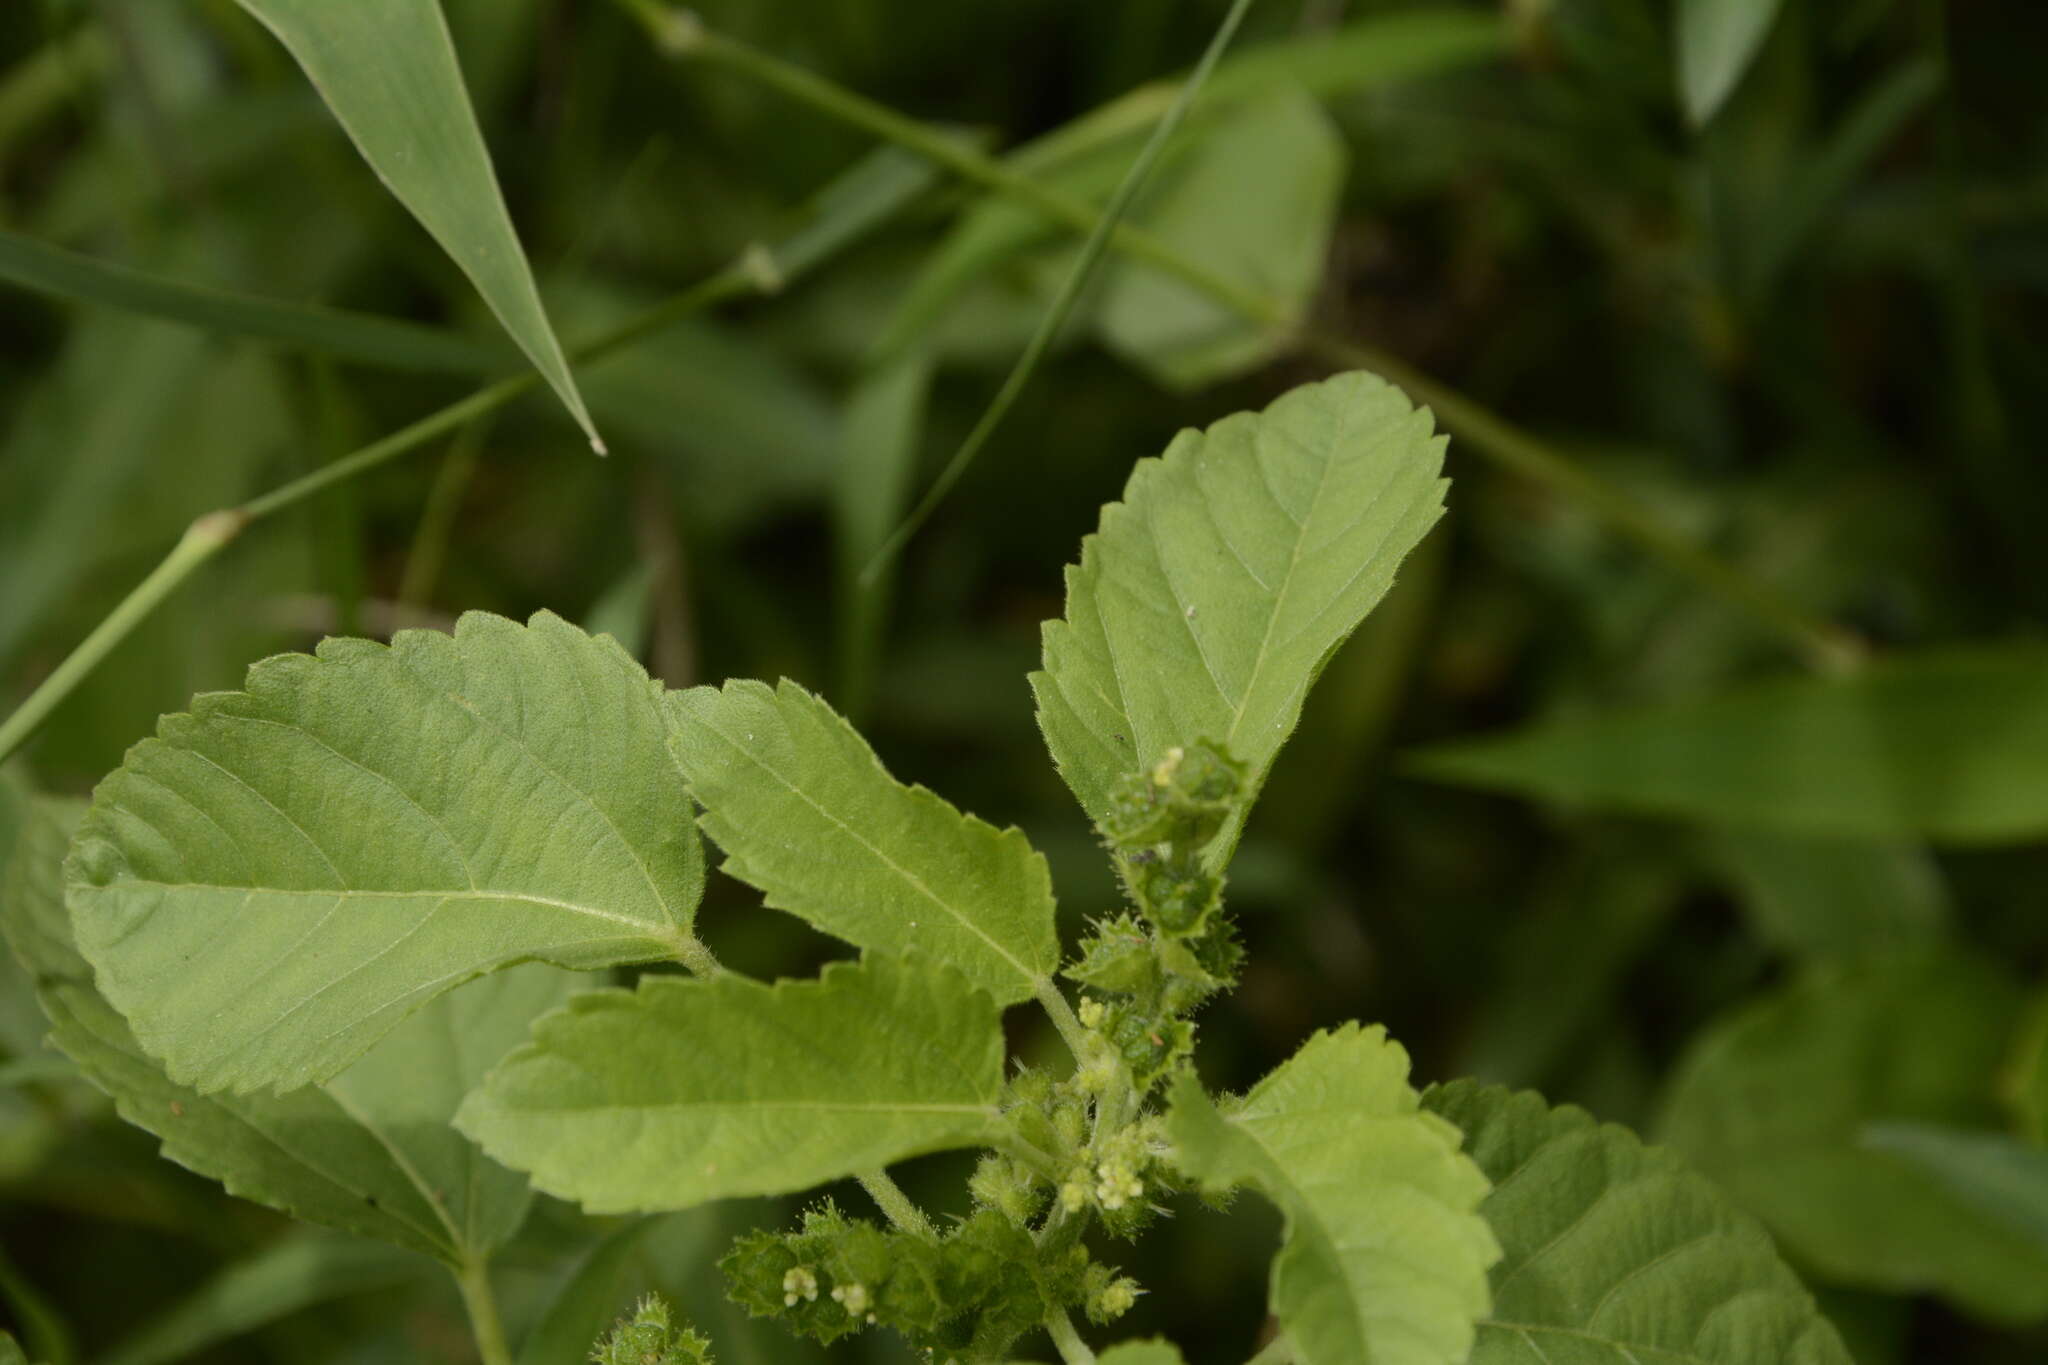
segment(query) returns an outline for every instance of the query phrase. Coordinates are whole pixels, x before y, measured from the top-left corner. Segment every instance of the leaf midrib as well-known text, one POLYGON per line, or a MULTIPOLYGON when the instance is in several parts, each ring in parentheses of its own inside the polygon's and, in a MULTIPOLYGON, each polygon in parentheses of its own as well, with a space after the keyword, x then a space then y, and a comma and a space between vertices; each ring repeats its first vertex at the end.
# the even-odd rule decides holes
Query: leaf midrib
POLYGON ((368 888, 292 888, 265 886, 241 886, 202 882, 171 882, 133 877, 123 877, 87 889, 94 892, 112 892, 124 887, 150 887, 171 891, 193 891, 223 893, 260 893, 272 896, 391 900, 428 899, 455 901, 506 901, 546 907, 642 931, 649 940, 665 945, 672 940, 661 932, 664 926, 591 906, 527 892, 500 891, 483 888, 467 891, 419 890, 383 890, 368 888))

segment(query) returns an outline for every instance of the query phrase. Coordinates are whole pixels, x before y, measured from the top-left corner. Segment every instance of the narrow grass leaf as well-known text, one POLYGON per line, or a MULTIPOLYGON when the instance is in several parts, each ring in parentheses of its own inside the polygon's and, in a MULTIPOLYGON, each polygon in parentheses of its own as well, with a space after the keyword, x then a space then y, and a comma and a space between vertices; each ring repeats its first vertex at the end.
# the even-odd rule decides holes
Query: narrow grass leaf
POLYGON ((1494 1184, 1481 1209, 1505 1253, 1492 1272, 1493 1308, 1480 1324, 1469 1365, 1848 1365, 1851 1357, 1811 1296, 1779 1257, 1768 1233, 1673 1152, 1644 1145, 1634 1134, 1570 1106, 1552 1108, 1537 1094, 1461 1081, 1425 1091, 1422 1105, 1462 1129, 1467 1151, 1494 1184))
POLYGON ((1950 907, 1939 867, 1924 846, 1894 841, 1805 837, 1768 830, 1722 830, 1708 835, 1706 856, 1735 890, 1757 936, 1780 951, 1811 957, 1891 952, 1940 939, 1950 927, 1950 907))
POLYGON ((542 612, 528 625, 471 612, 450 635, 404 631, 387 647, 360 640, 327 640, 315 656, 283 655, 254 665, 243 692, 202 694, 191 713, 169 716, 99 788, 67 871, 80 944, 108 998, 175 1080, 205 1091, 291 1088, 332 1077, 429 999, 475 976, 528 959, 581 969, 688 953, 703 868, 681 775, 666 754, 659 686, 617 646, 542 612))
POLYGON ((457 1124, 497 1159, 531 1173, 535 1186, 599 1213, 680 1209, 714 1199, 795 1191, 922 1153, 977 1144, 989 1135, 1002 1085, 1003 1042, 997 1006, 961 975, 932 961, 871 956, 858 963, 834 963, 815 981, 784 981, 770 987, 730 974, 704 980, 648 975, 636 989, 587 992, 537 1024, 532 1042, 509 1057, 465 1103, 457 1124))
POLYGON ((501 194, 463 79, 446 21, 437 0, 361 0, 339 5, 322 0, 239 0, 287 46, 365 158, 396 197, 413 213, 469 278, 599 451, 603 450, 546 314, 501 194))
POLYGON ((2048 1318, 2048 1251, 1911 1160, 1863 1141, 1869 1125, 1898 1122, 1984 1129, 1998 1121, 1992 1084, 2020 1011, 2019 990, 2001 971, 1959 955, 1920 954, 1820 967, 1712 1025, 1697 1040, 1669 1083, 1661 1135, 1767 1225, 1788 1253, 1827 1281, 1892 1293, 1937 1293, 1975 1314, 2004 1323, 2048 1318))
MULTIPOLYGON (((1370 374, 1352 373, 1295 389, 1258 414, 1232 415, 1203 432, 1183 431, 1160 459, 1142 460, 1067 574, 1067 614, 1043 628, 1044 669, 1031 677, 1041 727, 1061 773, 1091 818, 1102 823, 1113 783, 1178 743, 1219 742, 1248 767, 1254 791, 1300 717, 1304 697, 1327 659, 1387 591, 1397 566, 1442 513, 1444 440, 1398 390, 1370 374)), ((1227 857, 1235 832, 1218 845, 1227 857)))
POLYGON ((401 320, 207 288, 172 277, 94 259, 0 228, 0 280, 50 296, 176 322, 219 334, 276 342, 374 366, 412 371, 481 373, 504 367, 507 354, 446 331, 401 320))
POLYGON ((1020 830, 998 829, 958 810, 927 789, 896 782, 858 733, 821 700, 787 679, 774 689, 754 680, 671 693, 666 703, 675 753, 704 812, 702 827, 728 855, 723 870, 764 892, 767 903, 859 946, 897 953, 918 950, 951 964, 1006 1006, 1030 997, 1059 965, 1049 871, 1020 830))
POLYGON ((1679 0, 1676 19, 1676 61, 1679 92, 1686 113, 1696 127, 1711 120, 1745 74, 1775 21, 1781 0, 1679 0))
POLYGON ((1847 677, 1805 677, 1775 681, 1716 696, 1559 723, 1439 747, 1410 756, 1410 770, 1436 780, 1509 791, 1561 802, 1821 836, 1932 840, 1959 845, 2032 840, 2048 828, 2048 648, 2017 644, 1904 656, 1847 677))
POLYGON ((1211 1190, 1251 1185, 1272 1200, 1287 1217, 1285 1242, 1272 1267, 1271 1304, 1302 1365, 1462 1365, 1474 1341, 1474 1321, 1488 1309, 1487 1271, 1501 1251, 1478 1211, 1489 1181, 1459 1150, 1458 1129, 1423 1108, 1408 1081, 1408 1055, 1379 1028, 1350 1027, 1317 1035, 1236 1104, 1218 1108, 1189 1074, 1176 1082, 1165 1126, 1177 1166, 1211 1190))

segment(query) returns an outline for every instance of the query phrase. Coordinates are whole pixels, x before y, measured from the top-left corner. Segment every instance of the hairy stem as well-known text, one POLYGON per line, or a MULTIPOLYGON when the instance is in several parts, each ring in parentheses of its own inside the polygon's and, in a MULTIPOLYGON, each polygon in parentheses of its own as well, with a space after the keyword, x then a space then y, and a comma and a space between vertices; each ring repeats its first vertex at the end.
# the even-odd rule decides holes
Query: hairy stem
POLYGON ((706 944, 689 931, 683 931, 676 940, 674 953, 675 959, 696 977, 706 979, 721 975, 726 971, 706 944))
POLYGON ((1034 983, 1034 994, 1050 1018, 1078 1064, 1084 1055, 1087 1044, 1087 1033, 1061 989, 1049 978, 1041 978, 1034 983))
POLYGON ((482 1365, 512 1365, 513 1361, 489 1278, 488 1263, 482 1260, 473 1260, 454 1272, 469 1319, 482 1365))
POLYGON ((1065 1365, 1095 1365, 1097 1357, 1090 1347, 1081 1339, 1065 1310, 1056 1306, 1046 1317, 1045 1324, 1065 1365))
POLYGON ((905 1194, 883 1168, 877 1167, 855 1173, 856 1179, 898 1229, 930 1239, 937 1239, 937 1232, 927 1215, 905 1194))
MULTIPOLYGON (((1107 228, 1107 241, 1119 254, 1181 280, 1252 322, 1301 345, 1330 363, 1378 370, 1433 407, 1448 429, 1493 463, 1576 500, 1643 550, 1769 628, 1810 665, 1825 671, 1856 667, 1865 652, 1855 636, 1801 608, 1766 582, 1702 548, 1624 492, 1458 391, 1376 348, 1361 346, 1331 332, 1297 326, 1284 306, 1188 258, 1160 237, 1126 222, 1107 228)), ((879 103, 666 9, 654 0, 619 0, 653 31, 663 51, 678 58, 706 61, 759 82, 840 121, 895 143, 967 179, 1032 206, 1049 220, 1085 234, 1096 231, 1103 215, 1089 202, 1038 181, 879 103)))

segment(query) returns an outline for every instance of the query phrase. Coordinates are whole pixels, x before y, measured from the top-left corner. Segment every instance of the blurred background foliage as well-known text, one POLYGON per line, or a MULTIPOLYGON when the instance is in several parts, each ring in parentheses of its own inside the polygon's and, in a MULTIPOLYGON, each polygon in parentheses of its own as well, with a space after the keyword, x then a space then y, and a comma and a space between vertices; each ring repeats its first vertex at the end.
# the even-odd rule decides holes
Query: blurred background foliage
MULTIPOLYGON (((1506 0, 1505 4, 1262 0, 1134 216, 1182 252, 1321 329, 1389 351, 1501 413, 1870 652, 1864 673, 1819 677, 1756 615, 1618 538, 1585 501, 1512 477, 1453 440, 1451 514, 1326 675, 1245 839, 1232 888, 1252 957, 1241 993, 1203 1018, 1205 1078, 1241 1087, 1323 1024, 1384 1020, 1430 1080, 1470 1074, 1537 1088, 1678 1145, 1770 1225, 1867 1364, 2036 1362, 2048 1354, 2048 651, 2048 328, 2048 10, 2027 0, 1506 0)), ((790 289, 705 312, 577 375, 613 455, 594 459, 558 403, 536 395, 252 529, 171 598, 52 715, 7 779, 80 795, 167 711, 319 636, 546 608, 619 636, 672 686, 733 675, 798 678, 854 715, 897 773, 1029 834, 1052 860, 1069 928, 1113 907, 1108 869, 1036 740, 1025 678, 1079 542, 1139 456, 1327 367, 1164 277, 1112 259, 1020 405, 878 594, 858 591, 857 570, 979 415, 1075 255, 1074 237, 725 70, 664 62, 624 13, 589 0, 445 0, 474 105, 556 327, 571 342, 785 237, 851 165, 897 188, 887 220, 790 289)), ((517 365, 473 289, 357 156, 288 55, 230 0, 12 0, 0 22, 0 707, 19 702, 198 517, 321 466, 517 365), (40 243, 178 282, 430 323, 458 355, 350 358, 64 296, 31 249, 40 243)), ((54 1361, 463 1359, 469 1350, 453 1292, 424 1260, 284 1224, 163 1162, 51 1053, 18 970, 0 979, 0 1313, 54 1361)), ((707 0, 710 26, 843 83, 1099 201, 1223 11, 1217 0, 942 5, 923 0, 707 0)), ((659 1284, 740 1364, 811 1357, 725 1308, 708 1264, 735 1231, 788 1214, 767 1200, 605 1225, 545 1200, 503 1264, 514 1338, 579 1266, 607 1312, 659 1284)), ((1171 1330, 1197 1361, 1241 1361, 1257 1340, 1273 1224, 1249 1200, 1225 1216, 1190 1203, 1131 1260, 1153 1292, 1123 1326, 1171 1330)), ((828 946, 722 881, 706 903, 706 938, 752 971, 809 971, 828 946)), ((928 1199, 958 1199, 960 1161, 935 1157, 908 1172, 928 1199)))

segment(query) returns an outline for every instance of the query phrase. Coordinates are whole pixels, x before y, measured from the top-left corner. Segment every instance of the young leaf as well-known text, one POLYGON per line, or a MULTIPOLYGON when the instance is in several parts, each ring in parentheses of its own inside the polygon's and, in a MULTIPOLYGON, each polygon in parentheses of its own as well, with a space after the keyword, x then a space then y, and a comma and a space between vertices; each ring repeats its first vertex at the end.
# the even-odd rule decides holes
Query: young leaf
POLYGON ((597 1213, 685 1208, 711 1199, 793 1191, 925 1152, 974 1145, 988 1134, 1002 1084, 1002 1038, 996 1005, 962 976, 936 963, 871 956, 858 963, 832 963, 816 981, 783 981, 771 987, 729 974, 708 980, 649 975, 636 989, 588 992, 537 1023, 532 1042, 505 1060, 463 1106, 457 1124, 498 1160, 531 1173, 537 1186, 597 1213))
POLYGON ((1805 677, 1768 683, 1714 697, 1556 724, 1424 751, 1410 765, 1422 776, 1570 802, 1808 834, 1980 844, 2032 839, 2048 830, 2048 651, 2034 644, 1904 657, 1844 678, 1805 677))
POLYGON ((1571 1106, 1550 1108, 1539 1095, 1461 1081, 1425 1091, 1422 1104, 1464 1131, 1467 1151, 1495 1185, 1480 1208, 1505 1252, 1492 1272, 1493 1310, 1481 1322, 1469 1365, 1630 1365, 1851 1365, 1841 1341, 1794 1274, 1781 1262, 1765 1230, 1677 1157, 1571 1106))
POLYGON ((1250 1184, 1272 1199, 1288 1218, 1285 1244, 1273 1264, 1270 1302, 1303 1365, 1460 1365, 1473 1344, 1473 1321, 1488 1309, 1487 1270, 1501 1251, 1477 1210, 1487 1191, 1487 1179, 1461 1152, 1456 1128, 1422 1108, 1408 1081, 1408 1055, 1379 1028, 1351 1027, 1317 1035, 1233 1107, 1220 1111, 1189 1074, 1178 1079, 1165 1125, 1179 1167, 1211 1190, 1250 1184))
MULTIPOLYGON (((1444 439, 1434 435, 1430 416, 1376 376, 1354 372, 1295 389, 1258 414, 1236 414, 1201 432, 1181 432, 1163 458, 1142 461, 1067 575, 1067 616, 1044 626, 1044 670, 1031 675, 1040 724, 1062 774, 1092 819, 1103 823, 1114 783, 1175 745, 1208 739, 1245 764, 1253 793, 1300 715, 1304 695, 1330 654, 1386 592, 1396 567, 1442 512, 1444 439)), ((1235 822, 1216 846, 1224 858, 1235 844, 1235 822)))
POLYGON ((112 1100, 123 1118, 161 1138, 164 1157, 223 1184, 230 1193, 275 1207, 302 1219, 378 1239, 456 1264, 487 1253, 515 1229, 529 1199, 523 1181, 485 1162, 447 1126, 458 1103, 489 1063, 523 1037, 531 1016, 561 1000, 577 979, 536 965, 507 972, 458 996, 444 996, 413 1017, 328 1089, 305 1088, 286 1095, 206 1095, 169 1079, 93 985, 91 968, 73 947, 63 905, 61 871, 68 842, 87 809, 82 802, 38 801, 0 891, 0 929, 36 982, 54 1043, 112 1100))
POLYGON ((540 300, 532 275, 504 204, 438 0, 353 0, 345 5, 319 0, 239 0, 288 47, 365 159, 464 272, 597 448, 603 450, 540 300))
POLYGON ((1677 13, 1676 53, 1679 88, 1687 114, 1696 126, 1708 123, 1740 81, 1772 27, 1781 0, 1680 0, 1677 13))
POLYGON ((1045 862, 1016 828, 1001 831, 957 810, 924 787, 898 784, 855 730, 821 700, 785 679, 777 688, 746 679, 669 694, 667 706, 674 749, 696 799, 706 807, 702 828, 727 852, 724 870, 764 892, 768 903, 862 947, 899 954, 916 948, 954 966, 1006 1006, 1030 996, 1059 964, 1052 892, 1045 862))
POLYGON ((1982 1127, 1996 1121, 1992 1082, 2018 1011, 2018 991, 2002 973, 1968 958, 1928 955, 1825 966, 1707 1029, 1672 1079, 1661 1129, 1665 1138, 1767 1225, 1789 1253, 1829 1280, 1892 1293, 1935 1291, 1983 1317, 2022 1322, 2048 1316, 2048 1252, 1949 1189, 1941 1180, 1902 1156, 1864 1144, 1865 1125, 1889 1121, 1982 1127))
POLYGON ((80 947, 97 970, 100 987, 174 1079, 203 1091, 297 1086, 331 1077, 426 1001, 472 977, 527 959, 585 968, 688 953, 703 867, 682 779, 666 752, 658 686, 617 646, 542 612, 528 626, 473 612, 450 635, 404 631, 388 648, 360 640, 327 640, 315 656, 281 655, 253 666, 244 692, 200 695, 189 714, 169 716, 99 788, 66 870, 80 947))

